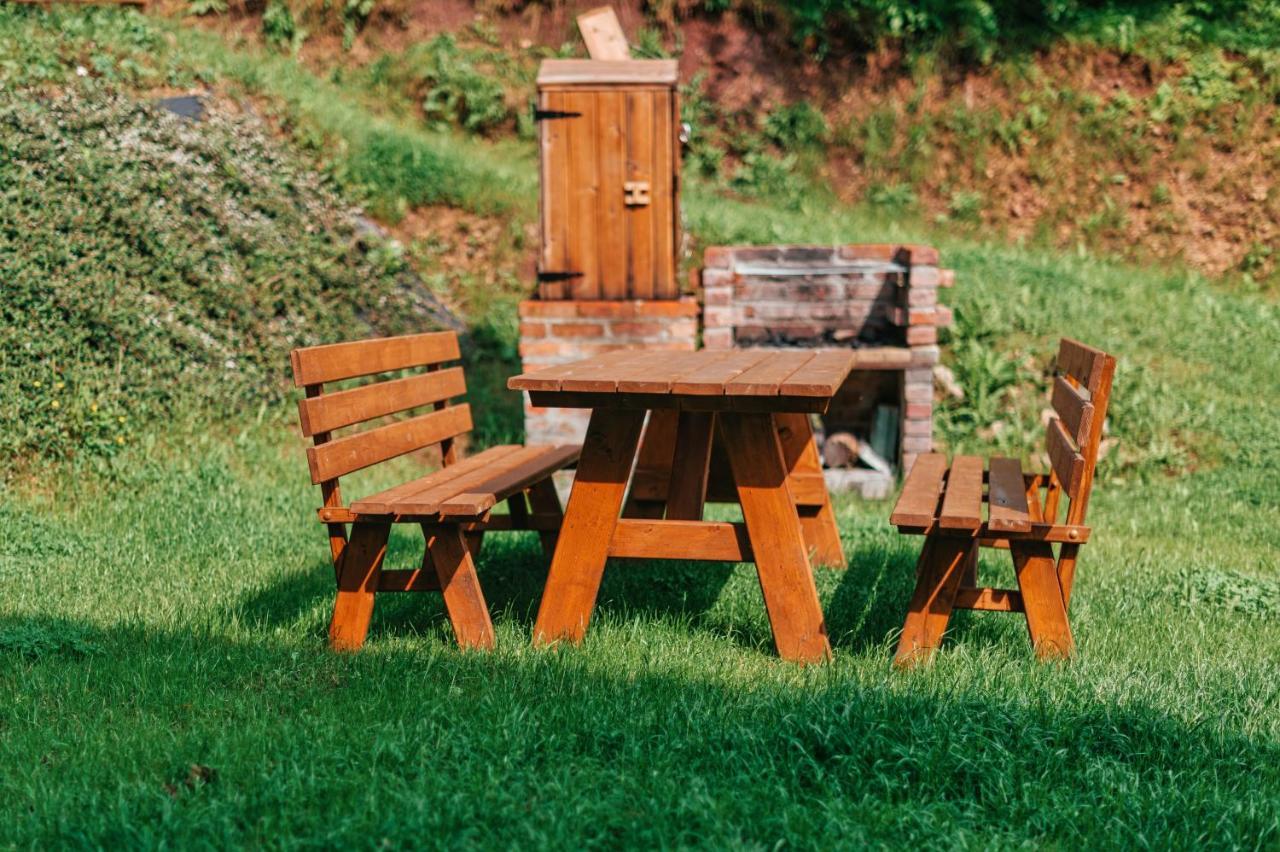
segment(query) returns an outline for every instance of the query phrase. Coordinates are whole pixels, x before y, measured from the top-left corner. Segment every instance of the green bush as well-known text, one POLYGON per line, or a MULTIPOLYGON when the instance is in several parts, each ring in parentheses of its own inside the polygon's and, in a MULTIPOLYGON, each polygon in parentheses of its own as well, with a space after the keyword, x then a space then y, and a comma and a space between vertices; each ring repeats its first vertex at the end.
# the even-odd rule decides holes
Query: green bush
POLYGON ((766 137, 772 142, 785 150, 816 147, 826 142, 829 136, 828 125, 822 113, 807 101, 800 101, 778 107, 766 117, 764 131, 766 137))
POLYGON ((347 206, 298 159, 281 149, 259 122, 213 110, 205 120, 194 124, 86 81, 49 100, 24 92, 0 92, 0 257, 5 257, 0 309, 0 461, 29 457, 67 458, 110 454, 137 437, 146 423, 167 417, 187 402, 219 413, 280 400, 288 393, 288 350, 294 346, 423 328, 421 304, 394 251, 369 251, 371 238, 356 236, 347 206))
POLYGON ((501 84, 490 75, 481 72, 458 46, 452 34, 440 34, 425 45, 418 59, 418 72, 421 84, 425 91, 422 102, 423 110, 428 122, 439 127, 457 126, 473 132, 488 132, 512 118, 501 84))

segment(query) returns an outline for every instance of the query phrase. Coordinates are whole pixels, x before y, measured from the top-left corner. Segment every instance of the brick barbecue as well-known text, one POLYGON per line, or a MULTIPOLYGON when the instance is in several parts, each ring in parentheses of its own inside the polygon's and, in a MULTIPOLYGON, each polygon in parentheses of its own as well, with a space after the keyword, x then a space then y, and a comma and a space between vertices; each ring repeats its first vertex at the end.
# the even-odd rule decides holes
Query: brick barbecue
MULTIPOLYGON (((951 310, 938 303, 938 290, 953 283, 952 271, 940 268, 938 251, 925 245, 877 245, 803 246, 794 245, 713 247, 706 249, 701 277, 703 304, 703 345, 709 349, 741 347, 850 347, 858 351, 857 366, 822 420, 827 437, 841 432, 855 443, 869 443, 896 471, 908 470, 918 454, 933 449, 933 368, 939 361, 938 328, 951 324, 951 310)), ((873 497, 888 492, 893 475, 860 470, 845 477, 845 484, 873 497)))

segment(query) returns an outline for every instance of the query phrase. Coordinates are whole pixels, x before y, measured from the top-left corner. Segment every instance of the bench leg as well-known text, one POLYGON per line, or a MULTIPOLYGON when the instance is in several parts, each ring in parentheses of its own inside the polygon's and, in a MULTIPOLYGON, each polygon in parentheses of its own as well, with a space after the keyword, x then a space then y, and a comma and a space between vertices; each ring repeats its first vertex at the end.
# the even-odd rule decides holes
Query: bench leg
MULTIPOLYGON (((660 472, 670 477, 675 449, 679 412, 674 409, 656 409, 649 412, 648 421, 644 428, 636 462, 636 472, 660 472)), ((666 500, 640 499, 633 495, 628 498, 621 517, 632 519, 663 519, 666 508, 666 500)))
POLYGON ((926 538, 917 566, 917 584, 911 600, 894 662, 897 667, 904 668, 929 661, 939 647, 946 629, 962 579, 978 546, 975 540, 931 535, 926 538))
POLYGON ((670 474, 666 514, 666 520, 702 520, 706 495, 715 417, 714 413, 698 412, 679 412, 675 448, 670 474))
POLYGON ((423 529, 431 562, 438 577, 446 609, 460 648, 492 649, 495 642, 494 632, 466 536, 457 527, 449 526, 432 527, 424 524, 423 529))
POLYGON ((1064 606, 1069 610, 1071 595, 1079 549, 1079 544, 1064 543, 1060 547, 1058 563, 1058 576, 1063 598, 1064 606))
POLYGON ((375 594, 378 587, 390 529, 390 523, 356 523, 352 525, 351 537, 343 551, 338 567, 337 592, 334 611, 329 629, 329 645, 336 650, 356 650, 364 643, 373 609, 375 594))
POLYGON ((717 418, 730 463, 778 653, 784 659, 809 663, 831 659, 831 651, 827 631, 796 508, 786 485, 787 473, 773 417, 767 414, 742 414, 725 412, 717 418))
MULTIPOLYGON (((563 519, 563 512, 558 494, 553 481, 550 476, 531 486, 528 493, 528 500, 534 512, 538 514, 551 514, 563 519)), ((553 557, 558 539, 557 531, 540 531, 539 534, 544 555, 549 560, 553 557)))
POLYGON ((1011 552, 1019 586, 1021 590, 1029 632, 1037 657, 1043 660, 1070 657, 1074 652, 1074 641, 1067 617, 1066 607, 1051 544, 1044 542, 1012 541, 1011 552))

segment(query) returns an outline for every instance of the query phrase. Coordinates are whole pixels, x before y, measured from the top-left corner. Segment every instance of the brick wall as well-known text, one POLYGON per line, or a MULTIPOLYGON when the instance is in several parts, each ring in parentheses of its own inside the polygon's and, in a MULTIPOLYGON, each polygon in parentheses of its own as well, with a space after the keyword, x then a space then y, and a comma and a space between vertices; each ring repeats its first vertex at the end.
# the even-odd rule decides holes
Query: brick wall
POLYGON ((891 379, 854 374, 832 404, 828 426, 863 431, 874 406, 892 401, 900 405, 899 463, 905 472, 919 453, 932 449, 933 366, 938 362, 938 328, 951 324, 951 311, 938 302, 938 288, 952 284, 952 272, 940 268, 937 250, 926 245, 881 245, 709 247, 705 253, 701 281, 704 304, 704 347, 724 349, 740 346, 813 347, 850 346, 859 351, 858 371, 893 371, 891 379))
MULTIPOLYGON (((620 348, 664 349, 676 351, 691 351, 697 348, 699 305, 693 297, 675 300, 575 301, 525 301, 519 304, 521 368, 526 371, 582 359, 620 348)), ((585 434, 589 411, 575 409, 533 408, 525 396, 525 420, 526 442, 539 444, 580 442, 585 434)))

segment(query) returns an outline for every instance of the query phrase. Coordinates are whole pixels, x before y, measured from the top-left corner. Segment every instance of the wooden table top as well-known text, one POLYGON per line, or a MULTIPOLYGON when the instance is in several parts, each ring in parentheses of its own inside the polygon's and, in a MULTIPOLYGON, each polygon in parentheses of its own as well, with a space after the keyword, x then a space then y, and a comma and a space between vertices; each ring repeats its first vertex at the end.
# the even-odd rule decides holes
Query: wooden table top
POLYGON ((851 349, 778 350, 739 349, 680 352, 653 350, 620 350, 580 361, 548 367, 510 378, 508 388, 532 392, 696 396, 794 397, 831 399, 854 367, 855 355, 851 349))

